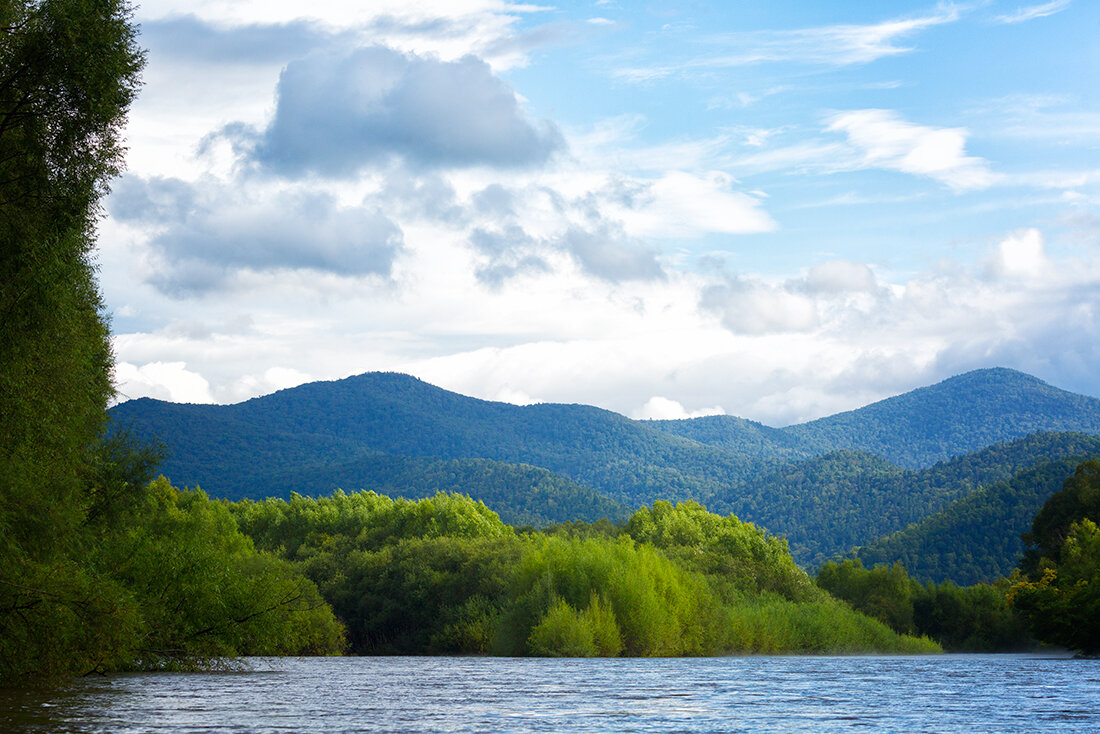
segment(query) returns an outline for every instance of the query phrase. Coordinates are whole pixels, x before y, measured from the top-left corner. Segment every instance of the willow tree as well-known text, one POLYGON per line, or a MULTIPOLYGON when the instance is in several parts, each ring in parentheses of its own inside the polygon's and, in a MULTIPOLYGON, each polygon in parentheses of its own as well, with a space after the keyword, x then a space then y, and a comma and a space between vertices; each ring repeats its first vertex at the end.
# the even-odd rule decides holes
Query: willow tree
POLYGON ((144 57, 137 46, 129 8, 123 0, 0 0, 0 662, 0 679, 48 675, 83 664, 73 650, 86 650, 92 658, 118 608, 92 568, 81 562, 81 535, 95 492, 87 478, 97 471, 96 447, 112 391, 109 334, 95 278, 94 237, 102 197, 123 163, 121 135, 127 110, 136 93, 144 57))

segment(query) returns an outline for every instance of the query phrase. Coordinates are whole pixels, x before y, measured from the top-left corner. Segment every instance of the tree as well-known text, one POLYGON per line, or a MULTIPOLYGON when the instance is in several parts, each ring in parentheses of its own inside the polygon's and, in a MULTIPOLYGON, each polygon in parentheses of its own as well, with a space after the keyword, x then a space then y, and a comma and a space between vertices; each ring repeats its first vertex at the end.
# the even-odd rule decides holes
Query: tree
POLYGON ((1037 579, 1016 582, 1009 591, 1009 600, 1014 607, 1027 615, 1034 635, 1043 642, 1063 646, 1090 656, 1100 654, 1100 529, 1090 519, 1083 519, 1072 524, 1061 547, 1060 559, 1057 563, 1047 558, 1041 561, 1037 579))
POLYGON ((1096 524, 1100 519, 1100 461, 1086 461, 1079 465, 1072 476, 1065 480, 1062 490, 1051 496, 1036 515, 1030 532, 1023 535, 1024 542, 1031 545, 1020 564, 1025 576, 1011 587, 1009 594, 1010 604, 1028 617, 1034 636, 1044 642, 1066 647, 1088 655, 1100 655, 1100 533, 1096 524))
POLYGON ((94 230, 101 198, 122 163, 121 127, 138 86, 143 57, 136 44, 128 6, 121 0, 4 0, 0 5, 0 660, 0 678, 45 677, 87 661, 71 654, 74 646, 95 647, 101 639, 95 619, 112 628, 107 618, 121 608, 108 585, 98 584, 93 570, 79 563, 83 524, 90 501, 88 480, 97 470, 96 447, 112 392, 109 335, 94 275, 94 230))
POLYGON ((1085 517, 1100 522, 1100 462, 1094 460, 1084 462, 1077 466, 1073 476, 1066 479, 1061 489, 1049 498, 1034 518, 1031 531, 1022 535, 1025 544, 1032 546, 1026 551, 1022 566, 1025 571, 1033 575, 1039 571, 1040 561, 1044 558, 1057 562, 1060 558, 1063 545, 1073 524, 1085 517))

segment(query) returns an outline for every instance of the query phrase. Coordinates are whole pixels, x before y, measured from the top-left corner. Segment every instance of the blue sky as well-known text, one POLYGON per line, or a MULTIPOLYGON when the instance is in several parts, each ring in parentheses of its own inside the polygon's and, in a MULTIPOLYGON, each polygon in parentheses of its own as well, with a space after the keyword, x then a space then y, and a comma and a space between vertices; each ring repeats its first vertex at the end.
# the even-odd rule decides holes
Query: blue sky
POLYGON ((780 425, 848 409, 970 369, 1009 365, 1075 391, 1100 395, 1096 285, 1100 284, 1100 78, 1100 5, 1085 2, 671 3, 580 2, 539 5, 477 0, 369 3, 150 0, 135 11, 150 58, 144 90, 130 117, 128 173, 115 184, 100 233, 102 283, 113 321, 120 393, 194 402, 233 402, 299 383, 392 369, 486 400, 588 402, 635 417, 679 417, 724 412, 780 425))

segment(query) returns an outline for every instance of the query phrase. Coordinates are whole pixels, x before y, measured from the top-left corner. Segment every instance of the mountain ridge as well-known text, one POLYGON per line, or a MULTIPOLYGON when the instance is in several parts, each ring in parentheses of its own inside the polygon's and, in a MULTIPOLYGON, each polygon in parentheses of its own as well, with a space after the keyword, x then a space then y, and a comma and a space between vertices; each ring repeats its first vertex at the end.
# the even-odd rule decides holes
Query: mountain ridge
POLYGON ((585 496, 614 515, 657 500, 696 500, 788 535, 804 563, 875 539, 921 519, 904 507, 932 513, 964 493, 960 485, 943 497, 897 479, 907 472, 922 471, 1001 442, 1012 442, 1039 431, 1071 430, 1100 435, 1100 399, 1062 391, 1024 373, 1000 368, 974 371, 860 408, 788 428, 775 428, 727 415, 681 421, 637 421, 601 408, 577 404, 546 403, 521 406, 466 397, 400 373, 366 373, 341 380, 309 383, 228 406, 167 403, 146 398, 119 404, 110 410, 115 424, 145 438, 160 437, 171 449, 162 471, 178 484, 202 487, 215 496, 285 496, 298 485, 316 494, 385 486, 416 498, 441 487, 466 493, 534 522, 555 521, 585 496), (807 542, 796 533, 800 513, 831 495, 816 521, 822 531, 837 536, 826 543, 807 542), (878 493, 872 504, 887 522, 857 522, 866 493, 878 493), (540 486, 538 502, 518 496, 540 486), (432 464, 432 462, 488 461, 484 464, 432 464), (548 472, 535 478, 523 465, 548 472), (903 496, 890 496, 890 486, 903 496))

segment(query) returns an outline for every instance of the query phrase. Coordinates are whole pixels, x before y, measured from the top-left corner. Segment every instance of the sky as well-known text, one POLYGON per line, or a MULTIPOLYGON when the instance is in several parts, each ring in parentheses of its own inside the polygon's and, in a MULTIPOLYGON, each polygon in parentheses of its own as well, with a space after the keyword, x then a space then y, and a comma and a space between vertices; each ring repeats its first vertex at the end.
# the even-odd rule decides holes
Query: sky
POLYGON ((127 171, 113 183, 99 228, 98 274, 112 325, 119 399, 148 396, 178 402, 233 403, 307 382, 376 371, 401 371, 456 392, 492 401, 589 403, 635 418, 681 418, 725 412, 779 427, 850 409, 976 368, 1010 366, 1072 391, 1100 396, 1100 3, 1083 0, 957 2, 836 1, 510 3, 499 0, 189 0, 145 0, 134 11, 148 65, 126 129, 127 171))

